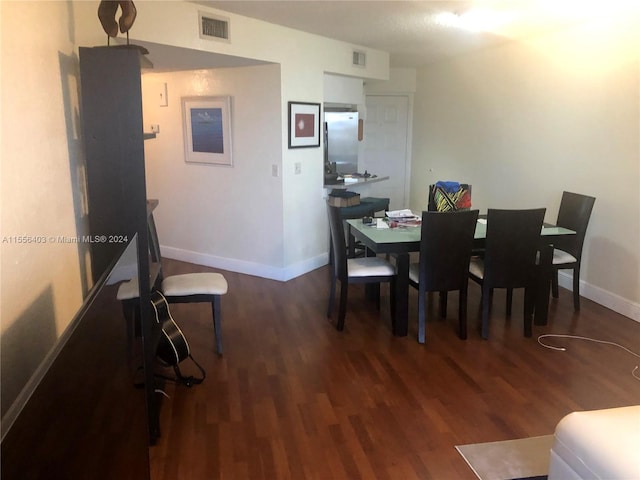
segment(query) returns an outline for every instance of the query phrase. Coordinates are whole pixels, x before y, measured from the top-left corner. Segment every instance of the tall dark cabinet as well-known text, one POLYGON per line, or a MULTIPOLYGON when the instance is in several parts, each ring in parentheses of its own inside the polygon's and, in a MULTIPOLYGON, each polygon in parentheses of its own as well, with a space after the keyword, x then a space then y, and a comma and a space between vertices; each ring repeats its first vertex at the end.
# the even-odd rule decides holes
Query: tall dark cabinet
POLYGON ((154 323, 150 301, 150 269, 145 172, 141 82, 141 64, 144 59, 142 50, 134 46, 80 48, 81 104, 81 113, 85 150, 89 221, 89 227, 92 238, 104 240, 92 243, 91 260, 94 276, 99 275, 114 255, 118 255, 124 245, 118 239, 137 236, 137 257, 140 292, 140 312, 145 391, 149 439, 152 445, 160 434, 157 403, 154 391, 153 362, 155 358, 153 346, 154 323))

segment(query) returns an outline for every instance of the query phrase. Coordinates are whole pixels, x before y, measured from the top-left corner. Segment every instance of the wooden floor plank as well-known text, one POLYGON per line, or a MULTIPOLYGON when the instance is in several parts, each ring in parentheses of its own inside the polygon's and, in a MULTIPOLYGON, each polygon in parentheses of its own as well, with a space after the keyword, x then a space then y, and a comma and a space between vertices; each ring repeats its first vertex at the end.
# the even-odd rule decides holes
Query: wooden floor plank
MULTIPOLYGON (((617 342, 632 349, 640 347, 640 325, 584 298, 580 313, 573 312, 571 292, 561 289, 559 300, 551 300, 549 326, 534 326, 534 338, 523 338, 521 293, 514 294, 513 316, 506 319, 504 291, 496 290, 491 315, 490 339, 484 341, 479 334, 479 288, 469 285, 469 338, 464 342, 457 337, 457 293, 449 294, 449 312, 445 320, 437 315, 437 294, 428 305, 427 344, 417 344, 417 292, 410 290, 409 337, 399 338, 391 335, 388 286, 383 285, 380 311, 365 298, 362 286, 351 287, 345 330, 339 333, 326 315, 329 285, 326 266, 285 283, 224 271, 230 290, 222 299, 223 357, 216 355, 210 308, 204 304, 171 305, 172 316, 188 338, 193 355, 208 373, 204 382, 191 388, 167 383, 161 409, 161 439, 150 449, 152 480, 267 479, 472 479, 476 477, 453 447, 457 445, 550 434, 563 416, 575 410, 606 408, 635 404, 640 396, 640 383, 630 374, 638 359, 615 347, 576 340, 545 339, 550 343, 568 348, 564 352, 547 349, 535 341, 538 335, 548 333, 581 335, 617 342)), ((165 274, 214 271, 209 268, 163 259, 165 274)))

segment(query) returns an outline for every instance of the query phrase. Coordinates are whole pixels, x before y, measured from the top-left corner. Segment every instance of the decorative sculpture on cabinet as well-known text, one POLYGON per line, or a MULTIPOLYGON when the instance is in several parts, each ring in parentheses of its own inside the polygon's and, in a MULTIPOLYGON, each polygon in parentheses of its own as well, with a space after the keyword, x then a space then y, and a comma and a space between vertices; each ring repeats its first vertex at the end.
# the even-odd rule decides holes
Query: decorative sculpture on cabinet
POLYGON ((136 8, 132 0, 101 0, 98 9, 98 16, 105 33, 110 37, 117 37, 119 31, 122 33, 128 33, 134 22, 137 14, 136 8), (119 6, 123 13, 117 22, 115 18, 119 6))

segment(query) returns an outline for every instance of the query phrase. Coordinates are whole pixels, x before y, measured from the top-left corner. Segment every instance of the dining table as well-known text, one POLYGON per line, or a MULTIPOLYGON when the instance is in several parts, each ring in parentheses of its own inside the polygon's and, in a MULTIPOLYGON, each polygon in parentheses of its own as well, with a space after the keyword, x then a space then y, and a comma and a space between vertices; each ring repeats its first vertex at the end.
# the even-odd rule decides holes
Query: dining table
MULTIPOLYGON (((392 331, 395 336, 406 336, 408 331, 409 269, 410 253, 420 251, 421 228, 418 221, 407 226, 400 223, 394 228, 390 228, 387 219, 377 218, 370 223, 366 223, 361 219, 350 219, 346 221, 350 227, 350 234, 367 249, 368 254, 387 254, 395 257, 397 276, 395 291, 395 310, 392 314, 392 331)), ((552 266, 553 254, 553 243, 561 236, 577 234, 573 230, 544 222, 541 232, 540 253, 538 276, 535 295, 534 324, 543 326, 547 323, 550 287, 553 270, 552 266)), ((487 225, 486 215, 479 215, 474 234, 474 248, 482 248, 486 239, 487 225)))

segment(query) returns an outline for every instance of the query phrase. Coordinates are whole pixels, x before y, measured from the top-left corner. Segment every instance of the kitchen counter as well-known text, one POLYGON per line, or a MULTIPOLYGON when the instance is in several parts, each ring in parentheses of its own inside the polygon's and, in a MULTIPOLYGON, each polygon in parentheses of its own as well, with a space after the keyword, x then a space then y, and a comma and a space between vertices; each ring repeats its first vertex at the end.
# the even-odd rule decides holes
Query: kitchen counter
POLYGON ((333 184, 325 184, 323 188, 332 189, 345 189, 352 188, 388 180, 389 178, 388 176, 378 177, 348 177, 348 176, 344 178, 344 182, 341 182, 333 184))

